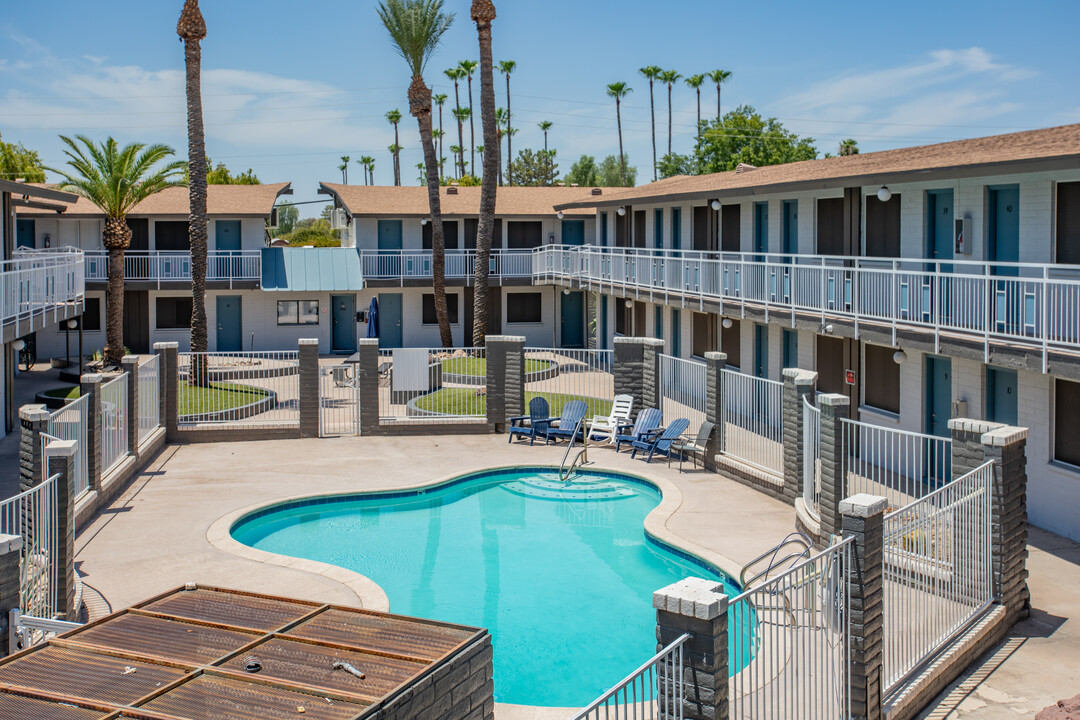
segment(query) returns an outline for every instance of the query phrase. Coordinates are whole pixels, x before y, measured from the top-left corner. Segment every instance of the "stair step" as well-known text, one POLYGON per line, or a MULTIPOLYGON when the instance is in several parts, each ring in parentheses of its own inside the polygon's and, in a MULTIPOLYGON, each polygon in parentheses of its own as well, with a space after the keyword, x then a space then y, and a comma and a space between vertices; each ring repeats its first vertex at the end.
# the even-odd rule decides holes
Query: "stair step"
POLYGON ((538 478, 504 482, 501 486, 513 493, 526 496, 548 499, 587 500, 614 499, 633 496, 634 491, 624 486, 606 481, 571 480, 570 482, 563 482, 556 479, 538 478))

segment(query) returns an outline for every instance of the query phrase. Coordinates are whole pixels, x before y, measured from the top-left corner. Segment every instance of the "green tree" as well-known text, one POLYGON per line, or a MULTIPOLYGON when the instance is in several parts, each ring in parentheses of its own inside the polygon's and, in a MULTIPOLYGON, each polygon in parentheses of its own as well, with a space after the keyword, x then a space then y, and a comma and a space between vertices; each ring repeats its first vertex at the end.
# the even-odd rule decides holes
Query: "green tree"
POLYGON ((776 118, 763 118, 752 106, 741 106, 718 121, 705 123, 695 150, 696 171, 702 174, 734 170, 740 162, 758 166, 774 165, 817 158, 817 152, 813 138, 802 138, 784 128, 776 118))
POLYGON ((855 155, 859 154, 859 148, 856 140, 849 138, 841 141, 838 150, 838 155, 841 156, 855 155))
POLYGON ((209 157, 206 158, 207 178, 207 185, 257 185, 261 184, 253 170, 249 168, 247 171, 233 175, 225 164, 220 161, 215 167, 209 157))
POLYGON ((512 154, 512 135, 514 134, 510 127, 512 116, 511 105, 510 77, 516 68, 516 61, 512 60, 506 60, 498 62, 498 68, 505 76, 506 84, 507 106, 506 110, 507 140, 507 171, 506 184, 513 185, 513 178, 511 164, 512 154))
POLYGON ((630 166, 628 157, 624 154, 621 161, 617 160, 614 155, 607 155, 599 166, 600 182, 600 187, 634 187, 636 183, 636 167, 630 166))
POLYGON ((674 153, 665 156, 661 159, 659 164, 660 178, 667 178, 679 175, 693 175, 700 174, 697 169, 695 155, 685 155, 674 153))
POLYGON ((45 171, 42 165, 37 151, 27 149, 24 145, 4 142, 0 139, 0 179, 11 181, 22 179, 28 182, 44 183, 46 179, 45 171))
POLYGON ((520 151, 517 158, 512 163, 513 173, 518 185, 535 187, 540 186, 552 186, 558 177, 558 166, 554 161, 554 153, 546 150, 532 150, 527 148, 520 151))
POLYGON ((131 231, 126 222, 127 215, 139 202, 167 188, 185 185, 184 170, 187 163, 176 160, 160 165, 174 155, 174 149, 162 144, 148 146, 134 142, 121 149, 111 136, 99 145, 84 136, 76 136, 76 140, 61 135, 68 161, 66 170, 48 169, 63 177, 61 189, 79 194, 94 203, 106 216, 101 240, 109 255, 107 299, 105 362, 118 367, 124 354, 123 338, 124 262, 125 251, 130 245, 131 231))
POLYGON ((697 131, 697 136, 700 136, 701 124, 701 87, 707 77, 703 74, 697 74, 689 77, 685 78, 684 82, 690 87, 696 91, 697 115, 697 121, 696 125, 697 131))
POLYGON ((395 48, 406 62, 412 74, 408 95, 411 114, 417 119, 424 159, 432 232, 432 267, 434 303, 440 331, 440 339, 443 347, 452 347, 453 341, 448 314, 445 285, 445 243, 439 191, 439 172, 435 149, 432 141, 431 92, 423 80, 423 70, 454 20, 454 15, 443 11, 443 0, 383 0, 376 11, 390 35, 395 48))
MULTIPOLYGON (((279 239, 283 240, 294 246, 336 247, 340 245, 339 231, 332 229, 330 221, 325 217, 318 218, 308 218, 297 222, 292 232, 279 235, 279 239)), ((333 208, 328 206, 332 213, 333 208)))
POLYGON ((287 204, 276 205, 277 215, 277 227, 271 231, 271 236, 275 238, 287 235, 295 230, 299 217, 299 210, 296 206, 287 204))
POLYGON ((395 109, 386 113, 386 118, 392 125, 394 129, 394 142, 389 149, 393 156, 394 183, 396 187, 401 185, 400 158, 399 129, 398 127, 402 116, 400 110, 395 109))
POLYGON ((614 155, 609 155, 598 165, 594 156, 583 155, 572 166, 566 178, 566 185, 577 185, 583 187, 614 187, 633 186, 636 182, 636 167, 627 167, 626 172, 629 185, 624 185, 622 179, 623 166, 619 162, 614 155))
POLYGON ((657 178, 656 134, 655 117, 654 88, 654 80, 658 79, 663 71, 659 66, 653 65, 642 67, 639 71, 649 82, 650 106, 651 126, 652 154, 654 173, 654 182, 657 178))
POLYGON ((620 166, 622 170, 621 177, 621 186, 627 186, 627 176, 621 126, 621 100, 633 90, 624 82, 616 82, 607 85, 607 95, 615 99, 616 103, 620 166))
POLYGON ((717 112, 716 119, 718 120, 722 117, 721 106, 721 85, 729 79, 732 73, 729 71, 718 69, 705 73, 715 84, 717 92, 717 112))
POLYGON ((661 73, 660 78, 667 86, 668 102, 668 154, 672 153, 672 136, 673 132, 672 119, 672 92, 673 84, 683 76, 675 70, 668 70, 661 73))

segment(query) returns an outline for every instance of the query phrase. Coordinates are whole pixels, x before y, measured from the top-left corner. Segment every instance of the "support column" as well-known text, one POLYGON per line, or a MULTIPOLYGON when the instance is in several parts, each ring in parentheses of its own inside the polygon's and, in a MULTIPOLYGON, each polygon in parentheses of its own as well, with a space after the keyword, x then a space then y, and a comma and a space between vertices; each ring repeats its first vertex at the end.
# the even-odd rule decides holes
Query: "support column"
POLYGON ((783 497, 790 504, 803 495, 804 463, 804 398, 808 396, 813 400, 816 390, 818 373, 794 368, 784 368, 783 373, 782 407, 783 415, 783 470, 784 480, 783 497))
POLYGON ((298 385, 299 396, 300 434, 302 438, 319 437, 320 405, 319 366, 319 339, 299 339, 298 345, 299 380, 298 385))
POLYGON ((57 552, 53 569, 56 585, 57 601, 56 608, 58 617, 74 622, 77 618, 78 610, 74 605, 75 596, 74 547, 75 524, 74 520, 75 498, 75 456, 77 445, 76 441, 50 441, 45 451, 48 463, 49 476, 56 476, 57 527, 57 552))
MULTIPOLYGON (((11 610, 19 608, 21 603, 20 591, 21 579, 21 559, 23 540, 21 536, 9 534, 0 534, 0 620, 5 626, 9 621, 11 610)), ((9 646, 4 636, 0 634, 0 657, 7 655, 9 646)))
POLYGON ((634 406, 638 410, 649 406, 644 399, 642 380, 643 351, 642 338, 628 337, 615 337, 613 341, 613 378, 615 395, 631 395, 634 399, 634 406))
POLYGON ((89 491, 100 492, 103 473, 102 460, 102 398, 101 393, 102 375, 97 373, 82 375, 80 379, 81 393, 87 396, 87 445, 86 449, 87 465, 87 479, 89 491))
POLYGON ((507 418, 526 414, 524 397, 525 371, 524 349, 526 340, 524 336, 489 335, 486 339, 485 353, 486 361, 486 406, 487 422, 498 433, 506 432, 507 418))
POLYGON ((166 431, 166 441, 175 442, 178 438, 178 342, 157 342, 153 347, 156 353, 160 356, 159 365, 159 376, 160 386, 159 391, 161 419, 166 431))
MULTIPOLYGON (((642 338, 642 407, 649 407, 662 408, 662 391, 660 375, 660 356, 664 350, 664 341, 656 338, 642 338)), ((696 433, 696 427, 691 430, 696 433)))
POLYGON ((844 538, 854 538, 851 563, 848 569, 850 633, 849 693, 851 716, 854 720, 879 720, 883 718, 882 695, 883 632, 883 521, 886 504, 886 498, 865 494, 857 494, 839 502, 844 538))
POLYGON ((848 417, 850 402, 848 396, 840 394, 827 394, 817 397, 821 413, 820 452, 821 476, 821 490, 819 508, 822 535, 820 539, 823 544, 827 544, 831 535, 840 535, 842 527, 839 506, 840 502, 847 494, 847 485, 844 470, 841 420, 848 417))
POLYGON ((24 491, 41 483, 43 474, 44 460, 41 438, 42 433, 47 433, 50 414, 44 405, 40 404, 23 405, 19 410, 20 430, 19 464, 20 482, 20 490, 24 491))
POLYGON ((708 350, 705 354, 706 366, 706 419, 714 424, 716 428, 706 447, 705 468, 712 471, 716 471, 716 457, 724 451, 726 440, 726 429, 724 421, 725 383, 724 369, 727 363, 727 354, 722 352, 708 350))
POLYGON ((128 374, 127 411, 127 429, 129 454, 138 457, 140 425, 139 382, 139 356, 125 356, 121 362, 123 370, 128 374))
POLYGON ((356 376, 359 387, 359 397, 360 435, 380 435, 379 414, 379 344, 378 338, 358 338, 358 353, 359 361, 356 367, 356 376))
POLYGON ((684 720, 727 720, 729 716, 728 598, 715 581, 691 577, 663 588, 653 594, 653 605, 657 612, 657 648, 658 652, 685 633, 692 635, 683 647, 684 668, 681 682, 667 683, 662 671, 658 684, 660 691, 658 706, 664 719, 664 709, 672 705, 672 701, 681 702, 684 720), (679 694, 670 699, 666 694, 673 691, 679 694))

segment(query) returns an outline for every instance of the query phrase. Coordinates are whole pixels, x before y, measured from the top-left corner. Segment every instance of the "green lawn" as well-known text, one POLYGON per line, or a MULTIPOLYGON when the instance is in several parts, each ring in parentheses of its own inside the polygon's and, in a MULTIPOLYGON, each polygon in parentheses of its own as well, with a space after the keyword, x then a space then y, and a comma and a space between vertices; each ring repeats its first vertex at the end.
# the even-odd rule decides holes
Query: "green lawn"
MULTIPOLYGON (((453 415, 486 415, 486 395, 477 394, 476 389, 454 387, 442 389, 417 399, 416 405, 419 409, 453 415)), ((583 400, 588 404, 587 418, 591 419, 594 414, 606 415, 610 413, 612 403, 609 401, 565 394, 526 392, 525 397, 526 407, 523 412, 527 414, 528 403, 535 397, 542 396, 548 400, 550 412, 553 417, 561 415, 564 404, 573 400, 583 400)))
POLYGON ((42 393, 50 397, 75 400, 80 396, 80 386, 71 386, 67 387, 55 388, 42 393))
POLYGON ((184 381, 178 385, 178 414, 182 416, 202 414, 230 409, 254 403, 266 397, 270 393, 262 388, 226 382, 214 382, 207 386, 196 386, 184 381))
MULTIPOLYGON (((444 372, 452 374, 482 377, 486 375, 486 358, 472 357, 457 357, 443 360, 441 364, 444 372)), ((526 364, 526 373, 530 374, 546 370, 556 364, 551 361, 532 359, 527 359, 526 364)))

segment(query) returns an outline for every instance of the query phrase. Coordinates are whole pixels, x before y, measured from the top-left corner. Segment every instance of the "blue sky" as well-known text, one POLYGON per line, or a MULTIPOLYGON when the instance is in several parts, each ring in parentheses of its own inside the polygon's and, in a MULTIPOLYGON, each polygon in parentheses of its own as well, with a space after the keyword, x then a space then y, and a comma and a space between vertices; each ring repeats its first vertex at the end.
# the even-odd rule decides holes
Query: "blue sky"
MULTIPOLYGON (((691 74, 722 67, 734 73, 722 94, 725 110, 744 102, 781 119, 790 130, 816 138, 821 152, 834 151, 839 139, 853 136, 866 151, 1080 122, 1080 54, 1074 32, 1080 25, 1080 2, 831 2, 812 7, 806 2, 547 0, 496 0, 495 58, 518 61, 512 81, 516 149, 543 146, 538 121, 553 121, 550 139, 563 174, 582 152, 601 157, 618 152, 613 103, 604 94, 605 84, 622 79, 635 89, 623 107, 624 140, 641 182, 651 177, 648 86, 637 69, 649 63, 691 74)), ((334 0, 303 4, 281 0, 202 0, 210 34, 203 44, 203 85, 208 154, 236 170, 252 167, 264 182, 292 180, 298 200, 315 200, 319 180, 340 181, 339 156, 375 156, 377 183, 392 184, 391 129, 382 116, 392 108, 402 109, 403 183, 415 185, 420 154, 415 122, 407 113, 408 74, 377 19, 374 1, 334 0)), ((174 31, 182 0, 110 0, 94 3, 60 0, 18 4, 0 11, 0 135, 37 149, 48 165, 63 163, 58 133, 169 143, 186 156, 183 49, 174 31)), ((442 70, 477 54, 475 27, 468 16, 470 0, 447 0, 457 19, 425 74, 430 86, 453 95, 442 70)), ((681 83, 674 90, 674 149, 685 152, 691 146, 695 114, 694 92, 681 83)), ((666 93, 657 89, 659 144, 666 146, 666 93)), ((703 114, 715 114, 715 90, 702 88, 703 114)), ((497 103, 505 106, 505 83, 496 75, 497 103)), ((349 181, 359 182, 363 171, 353 162, 349 181)))

